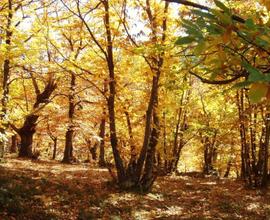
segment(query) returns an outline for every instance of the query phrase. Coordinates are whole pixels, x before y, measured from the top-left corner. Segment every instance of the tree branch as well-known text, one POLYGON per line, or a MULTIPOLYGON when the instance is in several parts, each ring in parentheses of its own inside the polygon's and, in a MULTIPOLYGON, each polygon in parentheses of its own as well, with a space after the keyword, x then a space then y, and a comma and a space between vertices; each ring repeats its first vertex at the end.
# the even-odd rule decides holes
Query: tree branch
POLYGON ((189 73, 194 76, 198 78, 198 80, 199 78, 201 82, 209 84, 222 85, 228 84, 233 82, 242 77, 245 77, 246 75, 247 74, 243 73, 234 77, 230 78, 232 79, 222 80, 212 80, 206 79, 202 77, 190 70, 189 73))
POLYGON ((10 123, 9 122, 9 126, 17 133, 19 132, 19 130, 14 124, 10 123))
MULTIPOLYGON (((212 10, 211 8, 203 5, 192 2, 185 0, 166 0, 164 1, 171 2, 181 4, 187 6, 193 7, 198 9, 205 10, 209 12, 212 10)), ((242 18, 236 15, 231 15, 232 19, 236 21, 241 23, 245 23, 245 19, 242 18)))

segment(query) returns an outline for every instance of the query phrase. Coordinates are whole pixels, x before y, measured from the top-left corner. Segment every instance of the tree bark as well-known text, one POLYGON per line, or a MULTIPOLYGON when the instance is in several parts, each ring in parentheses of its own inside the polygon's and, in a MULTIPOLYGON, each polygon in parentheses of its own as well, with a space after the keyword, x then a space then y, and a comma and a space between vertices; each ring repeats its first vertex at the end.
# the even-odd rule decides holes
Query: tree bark
POLYGON ((110 21, 109 4, 108 0, 105 0, 101 3, 103 3, 105 11, 104 19, 104 23, 106 31, 107 47, 107 55, 106 59, 109 72, 109 96, 107 104, 108 104, 109 117, 110 137, 112 149, 113 152, 118 179, 119 182, 124 182, 125 180, 125 170, 122 159, 119 152, 118 147, 118 141, 116 128, 115 117, 115 96, 116 92, 115 85, 115 74, 114 67, 113 46, 111 31, 110 26, 110 21))
POLYGON ((92 159, 96 161, 97 159, 97 150, 99 146, 99 162, 98 162, 100 167, 104 167, 106 166, 105 157, 105 150, 104 146, 105 144, 104 140, 105 136, 105 127, 106 123, 105 116, 105 110, 104 108, 103 116, 101 120, 99 128, 99 132, 100 142, 96 141, 93 147, 92 148, 91 143, 90 139, 88 142, 89 142, 88 146, 90 151, 91 156, 92 154, 92 159))
MULTIPOLYGON (((21 139, 21 144, 19 152, 19 157, 24 157, 31 158, 33 155, 32 151, 33 137, 36 131, 37 121, 39 117, 40 116, 34 113, 32 113, 27 116, 26 117, 23 126, 19 129, 12 125, 13 129, 18 133, 21 139)), ((56 89, 56 84, 54 80, 50 77, 42 93, 38 92, 36 97, 36 101, 34 104, 33 108, 33 112, 38 111, 39 111, 40 104, 47 104, 50 96, 51 96, 52 92, 56 89)))
POLYGON ((15 133, 13 136, 12 134, 11 140, 10 153, 16 153, 17 151, 18 145, 18 141, 17 136, 15 133))
POLYGON ((132 169, 128 172, 130 172, 134 173, 134 170, 136 166, 136 156, 137 158, 135 143, 134 145, 134 140, 132 127, 129 113, 126 108, 124 113, 125 113, 127 125, 129 137, 130 153, 130 158, 128 166, 128 169, 132 169))
POLYGON ((38 115, 30 115, 26 117, 24 124, 19 130, 18 133, 20 137, 21 141, 21 144, 19 152, 19 157, 23 157, 30 158, 33 156, 32 150, 33 140, 33 135, 35 134, 36 128, 36 123, 39 117, 38 115))
POLYGON ((105 128, 106 122, 105 115, 103 112, 103 117, 101 121, 100 127, 100 131, 99 135, 101 139, 99 149, 100 149, 99 156, 99 165, 100 167, 104 167, 106 166, 105 155, 105 139, 104 141, 105 135, 105 128))
POLYGON ((57 145, 58 138, 56 138, 58 137, 54 138, 53 143, 53 154, 52 159, 55 160, 56 159, 57 145))
MULTIPOLYGON (((150 191, 154 182, 156 178, 157 174, 154 173, 154 159, 156 150, 156 146, 157 146, 160 133, 160 126, 159 119, 155 108, 154 110, 153 117, 153 121, 154 125, 152 130, 150 139, 149 144, 148 150, 145 162, 144 175, 143 173, 142 179, 140 185, 140 190, 144 192, 146 192, 150 191)), ((157 101, 156 102, 156 108, 157 106, 157 101)), ((156 100, 157 100, 158 94, 157 95, 156 100)))
POLYGON ((141 177, 143 168, 147 154, 147 152, 151 153, 152 151, 151 146, 149 146, 150 136, 151 138, 152 129, 151 122, 152 124, 153 111, 155 107, 155 103, 157 99, 158 91, 158 85, 159 75, 155 76, 154 75, 152 82, 152 87, 151 94, 149 102, 148 107, 146 114, 146 120, 144 136, 144 140, 143 145, 141 150, 140 155, 137 162, 136 173, 136 180, 139 181, 141 177))
MULTIPOLYGON (((154 155, 150 155, 155 152, 156 143, 158 139, 159 132, 154 130, 160 128, 152 128, 152 120, 156 123, 158 117, 156 112, 153 119, 155 104, 158 99, 158 85, 160 72, 163 64, 163 58, 164 52, 162 52, 158 55, 155 54, 148 58, 144 57, 148 64, 151 70, 155 75, 152 80, 152 86, 148 108, 146 114, 145 133, 142 150, 141 151, 138 160, 134 162, 135 168, 129 170, 130 166, 125 167, 118 148, 118 141, 116 125, 115 108, 116 85, 115 78, 113 47, 113 42, 110 24, 110 18, 109 1, 107 0, 102 1, 105 10, 104 19, 104 25, 106 32, 106 50, 104 50, 100 43, 96 39, 80 11, 78 11, 78 16, 83 22, 93 40, 105 56, 109 74, 109 95, 107 99, 107 103, 109 116, 110 138, 111 145, 117 173, 117 179, 118 185, 124 189, 130 190, 136 188, 138 189, 142 183, 142 175, 147 176, 152 175, 153 163, 152 163, 154 155), (142 172, 145 164, 146 172, 142 172)), ((152 30, 153 42, 157 44, 157 22, 151 12, 149 0, 146 0, 146 11, 148 15, 152 30)), ((164 43, 165 39, 166 23, 166 15, 163 21, 163 27, 162 42, 164 43)), ((164 13, 166 14, 168 7, 168 3, 165 3, 165 8, 164 13)), ((146 188, 151 189, 152 183, 147 180, 151 186, 146 188)))
MULTIPOLYGON (((10 70, 11 67, 10 62, 11 62, 9 58, 8 57, 4 60, 3 69, 3 77, 2 86, 3 94, 2 92, 1 102, 2 106, 0 116, 1 125, 0 130, 1 136, 4 137, 0 139, 0 157, 4 157, 4 150, 6 143, 6 137, 5 139, 6 134, 6 130, 8 126, 7 119, 7 108, 9 92, 9 88, 10 70)), ((14 1, 10 0, 8 2, 8 12, 6 30, 6 38, 5 42, 7 46, 7 50, 9 54, 10 50, 10 49, 12 34, 11 28, 13 15, 12 9, 13 11, 13 2, 14 1)))
POLYGON ((65 163, 71 163, 73 158, 73 143, 74 125, 73 123, 75 111, 75 91, 76 81, 76 77, 74 73, 71 73, 70 85, 69 92, 68 100, 69 102, 68 116, 69 124, 66 132, 65 139, 65 145, 64 156, 62 162, 65 163))
POLYGON ((246 134, 244 120, 245 122, 244 113, 244 98, 243 89, 239 90, 241 91, 237 91, 237 102, 239 118, 239 127, 241 143, 241 173, 240 175, 242 179, 246 179, 246 159, 245 154, 246 144, 246 134))
POLYGON ((264 146, 264 164, 263 168, 262 177, 261 187, 267 187, 268 183, 268 177, 269 179, 268 172, 269 174, 268 166, 269 150, 270 132, 270 115, 269 110, 270 112, 270 106, 267 106, 267 112, 265 120, 266 120, 265 125, 266 123, 265 141, 264 146))
POLYGON ((65 145, 64 156, 62 162, 65 163, 71 163, 72 161, 73 141, 73 134, 74 132, 72 128, 70 129, 68 128, 67 132, 66 130, 65 141, 65 145))
POLYGON ((226 171, 224 175, 224 178, 228 178, 229 176, 232 165, 232 162, 230 158, 229 161, 228 160, 226 171))

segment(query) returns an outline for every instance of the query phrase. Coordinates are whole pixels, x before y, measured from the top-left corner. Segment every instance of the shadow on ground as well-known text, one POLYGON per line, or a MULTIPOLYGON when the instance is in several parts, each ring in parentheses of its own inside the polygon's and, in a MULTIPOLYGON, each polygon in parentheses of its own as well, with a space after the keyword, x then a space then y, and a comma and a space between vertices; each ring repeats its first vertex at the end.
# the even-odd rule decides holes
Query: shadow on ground
POLYGON ((108 173, 105 169, 99 169, 82 164, 76 165, 66 165, 54 162, 34 162, 25 160, 9 159, 0 165, 0 219, 37 220, 73 220, 107 219, 118 220, 139 219, 143 220, 152 219, 191 219, 195 220, 212 219, 226 219, 231 220, 236 219, 267 220, 270 216, 270 195, 269 191, 251 190, 245 189, 241 182, 223 179, 188 176, 172 176, 162 177, 158 179, 152 192, 145 195, 121 192, 109 184, 110 177, 108 173))

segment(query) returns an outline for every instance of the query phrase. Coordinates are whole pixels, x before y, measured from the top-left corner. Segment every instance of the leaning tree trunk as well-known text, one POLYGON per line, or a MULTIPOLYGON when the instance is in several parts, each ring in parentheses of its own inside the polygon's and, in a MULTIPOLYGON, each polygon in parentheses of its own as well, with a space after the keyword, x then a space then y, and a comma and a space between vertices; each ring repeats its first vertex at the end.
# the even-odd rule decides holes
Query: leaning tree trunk
MULTIPOLYGON (((163 63, 163 57, 164 53, 162 52, 156 57, 145 58, 154 74, 153 78, 150 98, 146 114, 146 118, 144 138, 143 146, 140 153, 138 160, 134 163, 135 165, 133 169, 129 169, 131 166, 125 167, 118 148, 118 142, 116 126, 115 107, 115 103, 116 87, 114 66, 113 51, 113 41, 110 26, 109 0, 104 0, 102 3, 105 9, 104 20, 104 24, 106 31, 106 36, 107 44, 106 51, 102 48, 100 44, 96 42, 99 47, 106 56, 107 65, 109 74, 109 96, 107 101, 109 116, 110 138, 117 174, 117 182, 120 187, 126 190, 131 190, 138 189, 144 191, 148 191, 152 186, 154 178, 153 171, 153 159, 159 134, 159 127, 153 126, 152 122, 158 125, 157 103, 158 99, 158 87, 160 73, 163 63)), ((149 0, 146 0, 146 9, 153 31, 153 42, 157 44, 157 22, 151 11, 149 0)), ((162 42, 165 43, 166 18, 163 19, 163 29, 162 42)), ((165 14, 167 13, 168 3, 165 3, 165 14)), ((79 17, 85 22, 82 17, 79 17)))
POLYGON ((158 92, 156 95, 156 102, 155 106, 153 110, 153 121, 154 125, 152 129, 148 150, 145 162, 144 174, 143 175, 139 185, 141 191, 146 192, 150 191, 152 187, 157 175, 154 172, 154 159, 156 150, 156 146, 157 146, 160 133, 160 128, 159 119, 156 110, 157 106, 157 102, 158 92))
POLYGON ((33 137, 36 131, 37 121, 39 117, 40 116, 35 113, 41 110, 45 105, 49 103, 49 99, 54 90, 56 89, 57 85, 52 77, 53 76, 50 76, 48 81, 43 91, 44 92, 40 92, 38 85, 35 78, 32 75, 32 73, 29 74, 33 77, 32 78, 33 84, 35 88, 36 94, 36 100, 33 107, 33 111, 31 112, 36 112, 30 114, 26 117, 23 125, 21 128, 17 128, 14 124, 10 124, 13 129, 17 132, 20 137, 21 141, 21 144, 19 152, 19 157, 23 157, 32 158, 33 154, 32 149, 33 141, 33 137))
POLYGON ((120 183, 125 181, 125 170, 122 158, 121 157, 118 148, 118 140, 116 128, 115 109, 115 96, 116 92, 115 77, 114 65, 113 48, 113 41, 110 26, 110 21, 109 4, 108 0, 104 0, 103 3, 105 11, 104 22, 106 30, 107 46, 107 64, 109 72, 109 96, 107 104, 108 104, 109 120, 110 134, 110 138, 114 159, 117 172, 117 178, 120 183))
POLYGON ((158 100, 158 85, 160 74, 159 70, 155 76, 153 76, 152 84, 152 88, 149 102, 148 107, 146 114, 146 120, 143 145, 138 159, 137 162, 135 174, 135 183, 139 188, 143 188, 144 183, 145 185, 145 180, 150 181, 150 173, 152 170, 153 165, 152 161, 153 159, 151 154, 155 152, 156 142, 158 138, 160 132, 156 130, 159 129, 158 123, 159 123, 158 117, 156 113, 158 100), (152 125, 152 120, 156 126, 157 124, 157 127, 153 126, 152 125), (145 164, 146 173, 144 173, 144 166, 145 164), (143 178, 143 182, 141 182, 142 180, 142 176, 143 178))

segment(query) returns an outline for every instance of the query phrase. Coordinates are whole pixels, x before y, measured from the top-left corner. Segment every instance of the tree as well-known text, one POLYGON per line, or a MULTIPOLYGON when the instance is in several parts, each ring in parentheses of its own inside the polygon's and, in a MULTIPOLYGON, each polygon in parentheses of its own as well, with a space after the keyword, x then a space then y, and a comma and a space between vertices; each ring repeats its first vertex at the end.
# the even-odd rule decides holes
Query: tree
MULTIPOLYGON (((268 56, 269 38, 269 27, 258 18, 256 18, 249 14, 249 18, 245 19, 233 13, 233 9, 228 8, 226 5, 219 1, 215 1, 216 8, 214 9, 187 1, 171 1, 197 8, 198 10, 193 10, 195 17, 195 21, 191 22, 187 20, 183 20, 183 26, 189 36, 181 37, 175 43, 180 45, 188 43, 195 44, 194 54, 200 56, 195 65, 191 68, 190 73, 198 77, 202 82, 214 84, 226 84, 234 82, 243 77, 246 80, 235 85, 243 89, 245 87, 249 89, 248 98, 249 102, 257 103, 267 96, 269 88, 268 70, 269 62, 264 58, 268 56), (214 64, 214 57, 219 57, 219 61, 214 64), (207 79, 208 73, 212 74, 211 79, 207 79), (202 63, 205 67, 201 68, 202 63), (205 74, 202 77, 200 73, 205 74)), ((260 147, 262 154, 260 154, 263 159, 259 159, 260 163, 263 163, 262 167, 255 166, 256 162, 255 153, 256 145, 254 142, 256 138, 252 125, 248 125, 251 133, 251 141, 247 142, 248 137, 246 135, 247 129, 244 123, 245 119, 244 94, 238 96, 238 100, 240 123, 240 132, 242 143, 242 177, 249 179, 249 185, 262 186, 266 186, 269 169, 268 162, 269 134, 268 136, 269 123, 266 115, 264 127, 266 128, 262 133, 260 147), (250 153, 253 152, 253 168, 250 167, 250 153), (258 179, 257 172, 259 172, 259 180, 258 179)), ((257 119, 256 109, 254 114, 250 115, 250 120, 254 123, 257 119)), ((261 107, 267 112, 268 104, 261 105, 261 107)), ((259 107, 253 106, 252 109, 259 107)))
POLYGON ((13 6, 13 1, 8 1, 8 6, 6 9, 4 3, 2 7, 1 6, 2 10, 0 11, 4 11, 4 9, 8 10, 8 15, 6 18, 6 24, 4 28, 1 31, 5 32, 5 44, 7 48, 7 53, 5 59, 4 58, 3 68, 2 91, 1 102, 2 106, 1 111, 1 131, 0 129, 1 137, 0 143, 1 151, 1 157, 3 157, 6 135, 5 133, 7 126, 7 107, 9 90, 9 86, 8 84, 10 76, 10 60, 8 56, 9 55, 11 42, 12 34, 11 28, 13 16, 13 10, 14 4, 13 6))
POLYGON ((41 109, 45 107, 45 105, 49 103, 50 99, 49 101, 51 95, 56 88, 56 84, 54 79, 52 78, 53 76, 51 75, 46 83, 44 88, 42 92, 40 90, 35 77, 31 72, 30 74, 32 79, 33 85, 35 89, 36 97, 31 113, 26 116, 24 120, 23 125, 19 128, 18 128, 13 124, 11 124, 12 128, 17 132, 20 137, 21 141, 19 153, 19 157, 26 157, 31 158, 33 155, 32 149, 33 139, 33 135, 35 134, 36 130, 37 121, 39 117, 38 113, 41 109))
MULTIPOLYGON (((118 133, 116 129, 115 99, 116 95, 116 84, 114 50, 114 34, 111 21, 112 17, 112 10, 110 7, 110 1, 105 1, 99 2, 88 11, 83 11, 81 2, 76 1, 77 10, 73 10, 72 6, 68 6, 63 0, 62 2, 71 13, 83 22, 85 28, 94 44, 101 52, 106 63, 109 77, 108 87, 109 91, 107 102, 109 117, 110 136, 113 155, 117 172, 117 181, 122 188, 137 188, 147 192, 152 186, 155 176, 153 173, 154 161, 154 157, 159 135, 159 122, 157 110, 158 106, 158 93, 159 81, 164 61, 164 54, 163 50, 154 49, 148 56, 143 56, 150 69, 153 75, 152 84, 146 115, 144 138, 143 144, 140 152, 135 161, 133 156, 126 168, 123 159, 119 151, 118 133), (105 39, 105 44, 103 44, 104 40, 98 39, 86 19, 86 15, 100 8, 102 7, 103 12, 105 39)), ((164 45, 166 38, 167 21, 166 16, 168 9, 168 4, 167 2, 163 8, 163 13, 164 15, 161 20, 157 20, 153 14, 152 7, 149 1, 145 1, 145 3, 139 2, 147 16, 151 33, 151 43, 157 46, 159 45, 164 45), (158 25, 162 28, 161 37, 158 30, 158 25)), ((128 31, 127 25, 125 23, 125 17, 120 16, 120 20, 131 42, 137 47, 139 47, 128 31)), ((124 7, 126 6, 126 2, 124 0, 124 7)))

